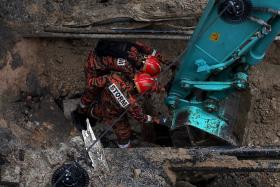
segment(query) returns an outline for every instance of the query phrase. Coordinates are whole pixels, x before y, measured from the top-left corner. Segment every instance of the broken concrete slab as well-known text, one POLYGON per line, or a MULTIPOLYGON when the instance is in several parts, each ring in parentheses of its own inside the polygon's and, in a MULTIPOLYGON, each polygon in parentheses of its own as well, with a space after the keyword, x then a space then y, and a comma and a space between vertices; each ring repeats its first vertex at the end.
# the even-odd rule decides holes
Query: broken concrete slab
POLYGON ((79 105, 80 101, 79 97, 78 99, 72 99, 64 100, 63 103, 63 109, 65 118, 71 120, 71 113, 76 110, 78 105, 79 105))
POLYGON ((19 184, 20 182, 20 177, 21 167, 16 165, 9 165, 7 164, 1 167, 1 175, 0 175, 1 177, 0 182, 11 183, 15 183, 19 184))
MULTIPOLYGON (((114 148, 104 148, 104 154, 109 165, 110 172, 104 172, 100 170, 94 170, 83 152, 84 147, 82 138, 79 135, 68 142, 58 145, 57 149, 49 148, 43 150, 39 149, 35 150, 25 150, 25 160, 20 163, 20 169, 22 174, 21 179, 21 185, 26 186, 45 186, 50 184, 52 175, 56 168, 65 163, 73 163, 74 160, 78 161, 83 168, 88 172, 91 185, 97 186, 171 186, 177 183, 176 173, 185 171, 190 172, 192 167, 197 171, 211 171, 211 168, 226 169, 230 171, 232 169, 257 169, 262 167, 277 169, 280 165, 275 165, 280 162, 276 160, 272 162, 263 162, 243 160, 237 160, 237 157, 224 155, 224 149, 209 148, 191 149, 180 149, 163 147, 145 148, 120 149, 114 148), (60 150, 56 154, 54 150, 60 150)), ((14 169, 6 173, 6 177, 9 182, 18 182, 18 177, 12 178, 12 173, 18 173, 19 168, 14 168, 18 166, 17 162, 10 161, 9 166, 14 169)), ((254 152, 259 149, 253 149, 254 152)), ((234 150, 235 152, 240 149, 234 150)))
POLYGON ((173 18, 179 16, 187 16, 200 15, 207 2, 206 0, 170 0, 166 1, 158 0, 151 1, 147 0, 138 1, 138 0, 125 1, 121 0, 116 0, 104 3, 100 2, 85 0, 80 0, 74 3, 71 1, 60 1, 62 2, 42 0, 42 1, 27 0, 23 2, 18 0, 16 1, 2 0, 0 3, 0 16, 14 25, 21 24, 25 24, 25 29, 31 29, 31 27, 38 29, 40 27, 48 25, 59 25, 67 27, 83 26, 84 27, 96 23, 105 25, 111 22, 118 22, 120 17, 121 19, 134 20, 140 22, 155 21, 162 17, 173 18), (33 26, 28 28, 28 24, 33 26))
POLYGON ((4 155, 5 156, 9 154, 15 150, 17 146, 17 142, 18 143, 15 136, 12 133, 12 131, 6 128, 0 128, 0 155, 4 155))
POLYGON ((44 150, 42 151, 45 156, 46 161, 50 164, 51 167, 55 167, 59 165, 65 161, 65 159, 67 152, 67 148, 68 148, 65 144, 61 143, 63 144, 60 144, 59 149, 55 148, 51 148, 47 150, 44 150))

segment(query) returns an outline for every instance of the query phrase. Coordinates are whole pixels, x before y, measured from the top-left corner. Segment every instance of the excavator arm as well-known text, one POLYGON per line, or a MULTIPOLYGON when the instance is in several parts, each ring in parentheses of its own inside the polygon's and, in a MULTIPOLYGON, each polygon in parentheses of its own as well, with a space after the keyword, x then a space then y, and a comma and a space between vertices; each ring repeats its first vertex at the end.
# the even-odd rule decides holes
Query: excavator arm
POLYGON ((238 142, 232 133, 234 122, 230 118, 232 111, 225 103, 230 103, 228 101, 234 93, 244 90, 248 88, 248 69, 262 61, 268 48, 280 32, 280 4, 278 0, 210 0, 190 41, 187 48, 181 58, 171 88, 165 101, 167 105, 173 112, 172 129, 187 125, 191 126, 225 141, 230 144, 236 145, 238 142), (198 90, 204 94, 197 95, 198 90))

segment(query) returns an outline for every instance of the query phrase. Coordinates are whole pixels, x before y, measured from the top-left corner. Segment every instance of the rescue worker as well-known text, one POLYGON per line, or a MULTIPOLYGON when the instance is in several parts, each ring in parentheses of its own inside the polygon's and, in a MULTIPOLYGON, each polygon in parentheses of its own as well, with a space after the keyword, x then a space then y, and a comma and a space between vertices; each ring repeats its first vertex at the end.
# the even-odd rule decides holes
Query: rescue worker
POLYGON ((101 89, 97 84, 105 81, 107 76, 111 72, 121 72, 128 78, 133 79, 134 74, 139 71, 145 72, 153 76, 159 74, 161 70, 160 63, 161 58, 159 53, 143 44, 138 42, 134 44, 125 45, 125 41, 120 43, 115 41, 102 41, 98 43, 96 49, 96 53, 90 51, 85 69, 87 85, 83 95, 81 98, 80 105, 81 109, 85 112, 87 111, 91 103, 98 99, 101 89), (119 58, 121 57, 126 57, 124 58, 119 58), (130 59, 129 60, 125 59, 126 58, 130 59), (126 46, 130 46, 129 48, 126 46), (119 56, 118 58, 115 56, 119 56), (111 56, 104 56, 109 55, 111 56))
POLYGON ((96 103, 92 105, 89 111, 89 115, 94 118, 102 118, 102 123, 110 125, 125 111, 127 110, 127 112, 117 124, 113 128, 114 133, 117 137, 117 143, 120 148, 126 148, 131 147, 131 128, 128 121, 128 116, 132 117, 142 124, 149 123, 159 124, 160 120, 156 117, 153 117, 144 113, 140 105, 137 100, 137 94, 144 94, 150 91, 155 91, 157 88, 156 78, 146 73, 140 72, 135 74, 133 81, 129 81, 125 76, 120 73, 113 73, 105 78, 104 80, 99 82, 95 82, 96 86, 103 87, 100 100, 96 103))
MULTIPOLYGON (((81 98, 80 105, 80 110, 89 117, 93 119, 102 118, 103 123, 111 124, 114 119, 116 118, 120 111, 116 106, 108 101, 109 96, 108 91, 108 83, 116 79, 119 82, 115 84, 118 91, 124 92, 126 96, 122 95, 123 98, 129 98, 129 106, 128 114, 137 120, 142 123, 159 123, 159 120, 143 113, 141 107, 136 101, 135 94, 136 96, 136 89, 141 93, 145 92, 143 89, 151 90, 156 88, 155 79, 151 76, 155 76, 159 74, 161 70, 160 63, 160 54, 154 50, 138 42, 134 44, 130 43, 110 41, 100 41, 95 50, 95 54, 92 50, 89 54, 85 70, 87 82, 86 90, 81 98), (117 88, 121 86, 126 84, 130 85, 127 88, 117 88), (136 78, 134 76, 139 70, 146 73, 137 74, 136 78), (142 86, 146 84, 149 87, 142 86)), ((114 131, 118 138, 118 145, 122 148, 128 147, 131 134, 131 130, 126 116, 114 127, 114 131)), ((121 100, 125 103, 128 100, 121 100)), ((110 100, 112 103, 112 98, 110 100)))

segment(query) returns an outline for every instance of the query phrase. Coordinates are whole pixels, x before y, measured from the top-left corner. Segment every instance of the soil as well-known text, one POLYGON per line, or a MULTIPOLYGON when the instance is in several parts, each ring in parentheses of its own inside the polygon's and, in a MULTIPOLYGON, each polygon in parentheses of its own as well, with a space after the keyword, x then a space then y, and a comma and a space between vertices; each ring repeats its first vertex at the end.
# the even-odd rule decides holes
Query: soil
MULTIPOLYGON (((69 122, 65 121, 63 116, 56 116, 50 113, 52 111, 62 114, 53 99, 59 97, 70 98, 82 92, 84 88, 84 77, 83 68, 87 55, 87 51, 95 46, 96 40, 49 40, 29 39, 18 41, 14 47, 9 50, 5 58, 6 64, 1 70, 1 90, 2 99, 1 110, 1 123, 0 127, 9 127, 12 131, 21 141, 23 147, 44 148, 55 146, 60 142, 64 142, 77 133, 72 125, 68 126, 69 122), (26 96, 31 96, 31 106, 32 110, 28 111, 26 96), (59 127, 69 130, 67 132, 59 133, 59 127), (66 138, 56 139, 55 137, 62 136, 66 138), (52 118, 58 120, 50 121, 52 118), (48 106, 43 108, 39 106, 48 106)), ((276 57, 279 43, 275 42, 269 52, 265 62, 251 69, 250 73, 251 103, 247 125, 246 134, 242 145, 258 146, 279 145, 280 132, 278 128, 280 111, 279 109, 280 101, 280 78, 279 73, 280 67, 276 57)), ((222 175, 211 182, 208 186, 222 186, 226 185, 239 186, 278 186, 279 174, 228 174, 222 175)), ((185 47, 185 42, 180 41, 143 41, 159 49, 166 58, 169 61, 178 55, 185 47)), ((161 107, 160 112, 164 112, 162 105, 157 97, 155 108, 161 107)))

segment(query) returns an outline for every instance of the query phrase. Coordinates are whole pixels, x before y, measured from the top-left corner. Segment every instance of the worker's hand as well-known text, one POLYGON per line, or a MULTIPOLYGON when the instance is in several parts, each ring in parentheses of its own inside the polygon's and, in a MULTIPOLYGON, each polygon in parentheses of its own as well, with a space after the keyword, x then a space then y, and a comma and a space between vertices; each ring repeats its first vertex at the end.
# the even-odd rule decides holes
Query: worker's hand
POLYGON ((160 119, 156 117, 153 117, 153 124, 160 125, 160 119))
POLYGON ((153 124, 158 125, 162 125, 168 127, 170 127, 172 123, 167 117, 153 117, 153 124))

